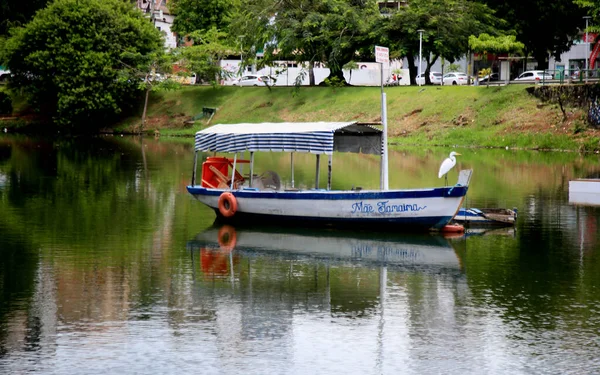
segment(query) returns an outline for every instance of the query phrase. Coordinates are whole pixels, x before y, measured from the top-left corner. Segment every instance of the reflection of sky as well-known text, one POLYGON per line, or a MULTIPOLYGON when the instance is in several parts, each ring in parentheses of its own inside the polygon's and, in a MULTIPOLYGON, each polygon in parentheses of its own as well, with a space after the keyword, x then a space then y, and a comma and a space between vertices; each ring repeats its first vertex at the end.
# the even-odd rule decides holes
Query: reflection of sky
MULTIPOLYGON (((36 359, 28 364, 8 355, 8 371, 28 369, 59 374, 108 373, 297 374, 341 373, 352 374, 388 373, 417 374, 465 374, 498 373, 527 374, 536 369, 522 359, 535 354, 535 349, 527 349, 530 340, 514 340, 518 328, 501 321, 501 310, 472 308, 468 291, 463 283, 458 283, 451 277, 430 276, 417 288, 403 281, 408 275, 391 271, 382 305, 376 314, 363 318, 333 317, 326 308, 312 309, 308 306, 290 303, 297 295, 267 297, 254 299, 238 285, 235 290, 214 289, 191 305, 175 307, 156 306, 151 314, 141 321, 132 313, 129 319, 121 321, 59 323, 53 340, 37 353, 21 353, 24 359, 36 359), (171 315, 184 310, 178 324, 173 324, 171 315), (199 319, 206 310, 213 310, 212 315, 199 319)), ((414 273, 414 279, 423 276, 414 273)))
POLYGON ((4 188, 8 186, 8 180, 9 182, 8 176, 2 173, 0 173, 0 188, 4 188))

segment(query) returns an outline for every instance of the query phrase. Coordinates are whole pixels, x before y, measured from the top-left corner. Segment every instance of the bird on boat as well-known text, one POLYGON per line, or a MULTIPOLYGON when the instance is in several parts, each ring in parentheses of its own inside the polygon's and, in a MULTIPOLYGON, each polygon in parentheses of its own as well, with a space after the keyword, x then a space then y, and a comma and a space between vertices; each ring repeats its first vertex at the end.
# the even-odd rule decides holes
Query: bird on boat
POLYGON ((444 160, 441 165, 439 170, 438 177, 439 178, 440 178, 445 175, 445 184, 447 187, 448 183, 448 179, 447 174, 456 164, 456 160, 455 156, 459 156, 462 154, 452 151, 449 155, 449 157, 444 160))

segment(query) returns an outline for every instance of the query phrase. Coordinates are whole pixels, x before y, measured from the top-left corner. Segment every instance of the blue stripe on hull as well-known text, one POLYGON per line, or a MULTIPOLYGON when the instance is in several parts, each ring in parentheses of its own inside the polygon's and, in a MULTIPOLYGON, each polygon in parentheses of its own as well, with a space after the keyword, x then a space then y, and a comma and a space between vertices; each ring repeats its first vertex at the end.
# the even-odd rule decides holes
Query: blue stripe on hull
POLYGON ((451 221, 452 216, 442 217, 395 218, 340 218, 340 219, 316 217, 304 217, 292 216, 256 214, 238 212, 231 218, 226 218, 221 215, 218 210, 214 210, 217 216, 217 221, 221 223, 242 224, 267 224, 311 226, 329 226, 339 228, 353 228, 382 230, 394 229, 399 232, 419 230, 419 231, 436 230, 440 229, 451 221))
MULTIPOLYGON (((304 191, 300 192, 270 191, 260 191, 236 190, 230 191, 234 196, 242 198, 257 198, 313 200, 334 200, 377 199, 406 199, 425 198, 448 197, 462 197, 466 195, 468 187, 462 186, 451 186, 449 187, 416 190, 367 191, 304 191)), ((228 190, 209 189, 198 186, 187 186, 188 192, 195 196, 199 195, 208 196, 220 196, 223 192, 228 190)))

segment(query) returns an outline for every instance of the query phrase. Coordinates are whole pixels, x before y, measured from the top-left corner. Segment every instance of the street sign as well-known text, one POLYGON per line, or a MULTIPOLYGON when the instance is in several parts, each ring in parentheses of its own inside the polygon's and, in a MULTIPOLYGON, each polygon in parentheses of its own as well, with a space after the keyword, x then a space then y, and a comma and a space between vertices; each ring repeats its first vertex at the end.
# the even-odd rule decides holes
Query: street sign
POLYGON ((389 48, 385 47, 377 46, 375 46, 375 54, 376 62, 381 63, 389 63, 389 48))

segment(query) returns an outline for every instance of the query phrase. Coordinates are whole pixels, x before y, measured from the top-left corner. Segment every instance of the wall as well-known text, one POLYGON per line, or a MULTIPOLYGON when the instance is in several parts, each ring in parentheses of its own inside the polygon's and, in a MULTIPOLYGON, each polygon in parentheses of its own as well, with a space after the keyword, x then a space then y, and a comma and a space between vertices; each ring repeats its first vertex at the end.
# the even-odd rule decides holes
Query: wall
MULTIPOLYGON (((243 72, 243 75, 253 74, 260 75, 268 75, 276 79, 275 86, 293 86, 297 77, 303 70, 307 72, 307 70, 300 67, 290 67, 286 68, 286 65, 297 66, 296 63, 287 63, 282 61, 280 62, 275 62, 273 67, 267 67, 257 70, 250 68, 243 72)), ((379 86, 381 83, 381 74, 378 63, 368 62, 358 63, 359 68, 351 71, 344 70, 344 77, 351 85, 362 86, 379 86)), ((230 73, 230 77, 221 82, 222 85, 232 85, 235 80, 240 76, 239 70, 240 60, 222 60, 221 67, 230 73)), ((317 85, 327 78, 330 72, 329 68, 314 68, 315 82, 317 85)), ((395 70, 399 69, 400 65, 397 61, 388 65, 384 63, 384 82, 387 81, 395 70)), ((401 74, 400 85, 409 85, 408 69, 401 69, 401 74)), ((303 78, 302 85, 309 85, 308 73, 303 78)))

